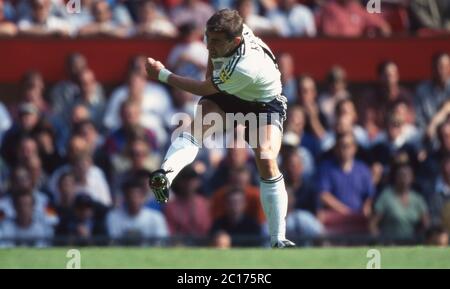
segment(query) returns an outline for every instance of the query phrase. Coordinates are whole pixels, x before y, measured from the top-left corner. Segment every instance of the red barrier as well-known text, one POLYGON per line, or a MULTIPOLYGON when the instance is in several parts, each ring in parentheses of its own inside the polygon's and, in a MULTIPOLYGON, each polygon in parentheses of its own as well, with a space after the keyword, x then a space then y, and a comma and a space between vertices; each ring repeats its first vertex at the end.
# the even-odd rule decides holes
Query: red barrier
MULTIPOLYGON (((321 81, 331 66, 335 64, 339 64, 346 68, 350 81, 373 81, 376 76, 375 70, 378 63, 387 59, 392 59, 398 63, 403 81, 416 81, 429 77, 431 56, 438 51, 445 51, 450 53, 450 37, 438 38, 404 38, 370 39, 266 39, 270 47, 276 52, 286 51, 294 55, 296 67, 296 73, 309 73, 321 81)), ((164 60, 175 43, 174 41, 133 39, 124 40, 102 39, 61 40, 53 39, 2 39, 0 43, 0 83, 17 82, 26 70, 36 69, 42 72, 46 80, 52 82, 64 78, 64 59, 70 53, 76 51, 86 54, 90 65, 96 73, 100 81, 112 83, 122 81, 129 58, 137 54, 143 54, 164 60)))

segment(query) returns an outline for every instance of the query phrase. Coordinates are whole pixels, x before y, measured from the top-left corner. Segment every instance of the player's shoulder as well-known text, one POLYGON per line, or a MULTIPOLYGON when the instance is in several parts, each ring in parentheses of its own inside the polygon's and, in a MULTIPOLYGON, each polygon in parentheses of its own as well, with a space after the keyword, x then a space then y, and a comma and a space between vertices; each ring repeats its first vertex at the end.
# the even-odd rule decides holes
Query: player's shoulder
POLYGON ((234 78, 239 77, 246 75, 252 75, 252 65, 254 65, 251 60, 246 53, 246 43, 242 42, 233 54, 226 59, 225 63, 221 66, 219 78, 224 82, 232 77, 234 78))
POLYGON ((258 70, 261 63, 261 59, 260 59, 258 54, 258 50, 261 49, 259 46, 255 46, 254 44, 245 39, 241 44, 238 49, 235 53, 230 59, 230 63, 232 63, 234 68, 233 70, 240 74, 252 75, 258 70))

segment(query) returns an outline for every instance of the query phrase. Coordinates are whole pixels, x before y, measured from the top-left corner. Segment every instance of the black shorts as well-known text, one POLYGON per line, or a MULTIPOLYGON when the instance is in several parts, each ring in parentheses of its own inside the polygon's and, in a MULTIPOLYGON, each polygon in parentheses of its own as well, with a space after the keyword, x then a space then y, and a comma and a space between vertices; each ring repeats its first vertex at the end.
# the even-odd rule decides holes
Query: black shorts
MULTIPOLYGON (((234 114, 241 113, 245 115, 249 113, 254 113, 259 116, 259 114, 264 113, 267 115, 266 119, 268 124, 273 124, 279 127, 282 132, 283 128, 283 123, 286 119, 287 101, 286 97, 282 95, 278 96, 273 100, 269 102, 258 102, 246 101, 232 95, 223 93, 218 93, 212 95, 204 96, 199 100, 209 100, 213 102, 219 106, 225 113, 232 113, 234 114), (275 114, 276 118, 272 119, 275 114)), ((260 118, 258 117, 257 119, 259 123, 260 118)))

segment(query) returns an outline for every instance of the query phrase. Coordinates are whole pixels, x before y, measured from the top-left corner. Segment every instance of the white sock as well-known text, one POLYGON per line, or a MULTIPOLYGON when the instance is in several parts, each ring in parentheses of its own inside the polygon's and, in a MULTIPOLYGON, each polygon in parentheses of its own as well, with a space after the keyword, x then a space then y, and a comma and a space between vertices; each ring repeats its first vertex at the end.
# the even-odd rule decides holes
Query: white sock
POLYGON ((197 155, 200 146, 196 139, 188 132, 182 132, 174 141, 169 148, 167 152, 164 160, 161 167, 162 169, 171 171, 166 175, 170 182, 171 185, 174 179, 183 168, 188 165, 194 161, 197 155))
POLYGON ((283 176, 280 174, 279 176, 268 180, 261 179, 260 184, 260 198, 268 223, 269 231, 272 245, 279 240, 285 240, 286 224, 285 220, 287 212, 287 193, 285 187, 283 176))

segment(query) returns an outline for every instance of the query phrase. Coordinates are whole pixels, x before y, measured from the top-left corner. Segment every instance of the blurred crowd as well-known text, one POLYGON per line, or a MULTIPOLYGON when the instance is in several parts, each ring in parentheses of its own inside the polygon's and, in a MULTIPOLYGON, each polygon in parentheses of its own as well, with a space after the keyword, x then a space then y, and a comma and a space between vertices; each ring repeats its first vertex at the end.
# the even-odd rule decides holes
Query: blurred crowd
POLYGON ((422 36, 448 34, 450 30, 450 3, 446 0, 381 0, 377 1, 361 0, 180 0, 83 0, 76 1, 60 0, 0 0, 0 37, 13 37, 17 35, 41 37, 45 36, 64 37, 110 37, 121 38, 130 37, 173 38, 183 35, 182 28, 186 25, 193 25, 202 29, 215 10, 225 8, 233 8, 238 10, 246 23, 258 35, 280 37, 314 37, 318 36, 341 37, 383 36, 412 34, 422 36))
MULTIPOLYGON (((84 54, 74 53, 67 56, 64 74, 57 83, 47 83, 39 71, 30 71, 23 75, 17 96, 0 95, 0 247, 23 245, 42 246, 76 244, 94 245, 123 244, 164 245, 166 240, 178 240, 176 244, 220 246, 266 246, 267 229, 265 217, 259 201, 259 178, 250 148, 202 148, 195 162, 182 171, 172 184, 170 201, 164 205, 157 204, 148 186, 149 173, 159 168, 176 126, 173 116, 192 117, 199 97, 146 79, 145 56, 138 55, 130 59, 124 82, 111 88, 98 81, 84 54)), ((345 68, 332 66, 325 80, 319 83, 309 75, 294 75, 294 57, 286 52, 276 56, 282 76, 283 92, 289 102, 279 163, 285 178, 289 199, 287 222, 287 237, 305 245, 311 244, 325 236, 365 236, 396 243, 412 241, 437 245, 448 245, 448 233, 450 229, 450 56, 444 52, 434 55, 428 79, 415 83, 402 83, 401 67, 389 59, 377 67, 377 82, 370 84, 348 84, 345 68)), ((207 53, 200 30, 194 25, 181 25, 182 40, 174 46, 165 62, 168 68, 179 74, 202 79, 206 71, 207 53)), ((128 4, 141 1, 94 1, 106 7, 120 7, 128 12, 128 4)), ((20 7, 42 1, 16 1, 16 16, 20 7)))
MULTIPOLYGON (((245 147, 201 149, 196 161, 181 172, 173 183, 169 204, 159 205, 148 187, 148 175, 159 167, 177 124, 171 118, 177 113, 192 117, 198 96, 147 81, 144 56, 137 56, 130 60, 126 81, 107 94, 84 56, 76 52, 67 57, 65 79, 48 87, 40 72, 32 71, 25 74, 20 84, 20 95, 14 102, 0 103, 0 237, 2 246, 8 246, 18 242, 49 245, 48 238, 61 237, 61 244, 73 243, 100 244, 94 237, 108 236, 115 240, 144 238, 153 245, 150 238, 180 237, 209 238, 211 244, 217 247, 263 245, 260 240, 241 238, 247 236, 267 236, 265 217, 259 201, 258 176, 251 149, 245 147), (39 243, 32 241, 35 237, 41 238, 39 243)), ((285 96, 289 99, 288 114, 279 161, 289 195, 289 210, 287 218, 287 233, 292 239, 358 235, 401 241, 414 240, 436 244, 447 244, 450 225, 450 56, 444 53, 436 54, 432 60, 429 79, 406 87, 401 84, 400 68, 390 60, 379 64, 377 82, 353 91, 347 83, 345 70, 341 67, 332 67, 325 82, 319 86, 309 75, 294 76, 292 55, 283 53, 278 56, 285 96)), ((171 51, 167 62, 170 68, 194 75, 204 75, 205 66, 186 57, 179 59, 187 45, 181 44, 171 51)))

